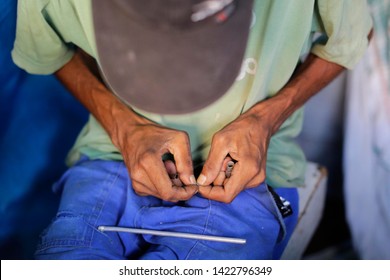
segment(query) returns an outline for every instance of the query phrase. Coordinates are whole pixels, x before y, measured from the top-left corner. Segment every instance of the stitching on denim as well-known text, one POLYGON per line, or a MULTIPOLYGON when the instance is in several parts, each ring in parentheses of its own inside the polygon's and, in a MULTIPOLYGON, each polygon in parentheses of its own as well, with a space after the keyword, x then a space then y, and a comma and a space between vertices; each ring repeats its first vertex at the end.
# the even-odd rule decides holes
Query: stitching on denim
POLYGON ((101 192, 104 194, 98 196, 103 199, 101 199, 96 203, 92 212, 93 213, 94 213, 89 219, 89 223, 94 225, 95 227, 97 226, 97 222, 101 216, 102 212, 103 209, 107 201, 107 194, 112 187, 116 182, 119 176, 119 174, 120 164, 115 163, 117 166, 115 172, 111 173, 107 173, 107 175, 102 185, 105 186, 101 188, 101 192))
MULTIPOLYGON (((75 247, 73 246, 90 247, 92 240, 92 234, 88 239, 88 235, 84 232, 82 240, 76 239, 54 238, 49 238, 49 240, 41 243, 37 245, 36 253, 42 252, 48 249, 56 247, 75 247)), ((76 215, 68 211, 59 212, 56 216, 56 219, 52 222, 58 221, 61 219, 80 219, 85 225, 89 229, 94 232, 98 230, 93 227, 93 226, 84 219, 82 215, 76 215)), ((44 239, 48 232, 48 230, 44 230, 46 231, 41 235, 41 240, 44 239)))
MULTIPOLYGON (((49 227, 44 230, 40 236, 40 242, 37 246, 36 253, 40 253, 51 248, 60 247, 64 248, 77 246, 86 248, 91 247, 95 234, 102 234, 109 238, 110 242, 112 242, 112 238, 98 230, 96 225, 102 213, 102 211, 107 200, 107 194, 111 188, 117 181, 119 176, 120 164, 115 163, 116 165, 116 171, 114 168, 114 172, 108 173, 104 179, 103 184, 101 189, 102 193, 97 203, 92 210, 92 214, 87 217, 76 214, 70 211, 62 211, 57 213, 55 218, 52 221, 49 227), (50 230, 51 225, 60 219, 79 219, 85 224, 85 228, 81 235, 81 239, 51 238, 48 237, 48 241, 43 241, 50 230)), ((69 169, 62 177, 60 181, 64 179, 69 169)))
MULTIPOLYGON (((213 216, 211 215, 212 209, 212 204, 210 199, 207 199, 207 200, 209 204, 209 210, 206 219, 203 231, 202 233, 204 234, 207 230, 209 225, 210 218, 213 216)), ((185 258, 187 260, 195 249, 200 242, 201 241, 197 240, 187 254, 185 258)))
MULTIPOLYGON (((107 201, 107 195, 112 187, 116 182, 118 177, 119 177, 119 170, 120 166, 121 165, 116 162, 114 162, 117 167, 115 171, 111 173, 107 171, 107 175, 103 182, 101 190, 101 195, 99 195, 99 199, 95 205, 92 211, 93 214, 89 216, 89 219, 88 224, 91 225, 91 229, 87 228, 88 233, 90 233, 91 239, 91 243, 96 233, 101 233, 101 232, 97 230, 97 222, 98 222, 107 201)), ((110 241, 112 241, 111 237, 110 239, 109 237, 110 241)))

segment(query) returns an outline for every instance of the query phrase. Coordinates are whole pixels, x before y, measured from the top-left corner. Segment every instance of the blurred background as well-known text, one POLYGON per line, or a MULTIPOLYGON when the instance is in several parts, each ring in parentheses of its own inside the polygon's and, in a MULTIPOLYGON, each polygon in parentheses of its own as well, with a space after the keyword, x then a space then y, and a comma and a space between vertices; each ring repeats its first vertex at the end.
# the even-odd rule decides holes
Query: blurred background
MULTIPOLYGON (((324 213, 319 225, 304 255, 304 259, 390 259, 390 196, 390 77, 389 73, 390 57, 390 0, 370 0, 369 2, 375 25, 375 35, 367 53, 355 70, 346 72, 320 93, 309 101, 305 110, 304 128, 297 140, 310 160, 326 167, 328 171, 328 182, 324 213)), ((87 112, 58 82, 53 76, 32 76, 19 69, 13 64, 10 55, 15 35, 16 11, 17 0, 0 0, 0 255, 1 259, 32 259, 39 234, 55 215, 59 198, 50 192, 51 186, 62 174, 66 168, 64 160, 78 133, 87 119, 87 112)))

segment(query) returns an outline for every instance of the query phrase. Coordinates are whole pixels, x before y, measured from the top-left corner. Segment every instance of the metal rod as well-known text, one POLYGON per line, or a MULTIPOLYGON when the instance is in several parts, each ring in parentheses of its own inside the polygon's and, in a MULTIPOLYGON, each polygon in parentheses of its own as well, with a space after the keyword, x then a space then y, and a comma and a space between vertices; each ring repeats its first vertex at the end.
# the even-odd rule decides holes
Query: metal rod
POLYGON ((122 227, 106 226, 98 226, 98 230, 103 232, 107 231, 114 232, 124 232, 138 234, 148 234, 152 235, 172 237, 183 238, 196 239, 209 241, 222 242, 240 244, 245 244, 247 239, 234 238, 209 235, 193 234, 189 233, 177 232, 166 231, 154 230, 135 228, 122 227))

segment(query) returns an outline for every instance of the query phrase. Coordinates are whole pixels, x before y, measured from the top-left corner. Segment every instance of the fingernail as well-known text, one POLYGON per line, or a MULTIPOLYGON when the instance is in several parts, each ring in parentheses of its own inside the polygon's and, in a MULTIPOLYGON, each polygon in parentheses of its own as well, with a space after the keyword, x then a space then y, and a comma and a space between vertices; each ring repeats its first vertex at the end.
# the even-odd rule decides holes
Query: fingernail
POLYGON ((193 185, 197 184, 197 182, 194 175, 192 175, 191 174, 190 179, 191 184, 195 184, 193 185))
POLYGON ((202 174, 198 177, 197 184, 201 185, 205 185, 204 184, 206 181, 206 176, 205 176, 202 174))

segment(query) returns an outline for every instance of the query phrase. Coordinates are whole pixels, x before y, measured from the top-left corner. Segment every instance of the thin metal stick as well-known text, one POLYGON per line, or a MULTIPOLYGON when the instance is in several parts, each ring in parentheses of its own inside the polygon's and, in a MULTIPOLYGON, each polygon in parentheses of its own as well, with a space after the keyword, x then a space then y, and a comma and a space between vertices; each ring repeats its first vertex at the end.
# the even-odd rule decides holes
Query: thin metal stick
POLYGON ((138 234, 147 234, 161 236, 173 237, 205 240, 209 241, 222 242, 240 244, 245 244, 247 239, 234 238, 209 235, 194 234, 188 233, 178 232, 164 231, 156 230, 152 230, 136 228, 121 227, 107 226, 98 226, 98 230, 103 232, 107 231, 114 232, 124 232, 138 234))

